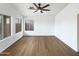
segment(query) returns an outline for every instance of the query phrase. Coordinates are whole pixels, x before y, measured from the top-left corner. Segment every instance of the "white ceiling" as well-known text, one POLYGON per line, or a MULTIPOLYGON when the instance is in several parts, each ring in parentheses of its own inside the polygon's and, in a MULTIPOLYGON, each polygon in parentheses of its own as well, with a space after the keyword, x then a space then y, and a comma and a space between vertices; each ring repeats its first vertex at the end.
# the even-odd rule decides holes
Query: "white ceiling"
MULTIPOLYGON (((24 16, 34 16, 38 15, 36 16, 40 15, 44 16, 42 15, 46 16, 51 15, 56 15, 58 13, 64 8, 69 4, 67 3, 50 3, 49 2, 50 6, 46 8, 52 10, 50 11, 45 11, 44 13, 40 13, 39 11, 35 13, 34 12, 33 14, 34 10, 31 10, 27 9, 31 6, 32 6, 36 7, 31 3, 12 3, 13 6, 17 8, 16 9, 20 12, 22 12, 20 13, 24 16)), ((42 3, 42 7, 44 5, 46 5, 46 3, 42 3)))

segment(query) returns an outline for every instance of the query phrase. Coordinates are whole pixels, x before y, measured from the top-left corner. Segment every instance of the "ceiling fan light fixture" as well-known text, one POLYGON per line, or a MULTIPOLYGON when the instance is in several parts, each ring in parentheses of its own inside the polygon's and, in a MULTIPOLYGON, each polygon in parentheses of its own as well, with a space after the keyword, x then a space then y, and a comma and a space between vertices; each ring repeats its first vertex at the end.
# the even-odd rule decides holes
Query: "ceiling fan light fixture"
POLYGON ((34 10, 35 10, 33 13, 37 12, 39 9, 42 14, 43 12, 44 11, 50 11, 50 9, 46 9, 44 8, 51 6, 48 4, 44 5, 46 6, 41 6, 42 4, 41 3, 35 4, 37 3, 33 3, 33 4, 35 7, 29 7, 29 9, 34 10), (36 7, 36 9, 34 8, 36 7))

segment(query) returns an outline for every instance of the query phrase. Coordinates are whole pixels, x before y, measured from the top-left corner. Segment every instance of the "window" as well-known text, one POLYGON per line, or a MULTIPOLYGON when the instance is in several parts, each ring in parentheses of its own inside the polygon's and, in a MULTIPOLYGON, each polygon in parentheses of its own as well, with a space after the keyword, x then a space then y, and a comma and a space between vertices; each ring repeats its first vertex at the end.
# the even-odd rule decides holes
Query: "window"
POLYGON ((33 31, 34 29, 34 24, 33 20, 26 20, 25 23, 25 30, 28 31, 33 31))
POLYGON ((0 14, 0 40, 7 37, 11 35, 11 17, 9 16, 0 14))
POLYGON ((21 30, 21 25, 22 19, 20 18, 16 18, 16 26, 15 24, 16 29, 16 33, 20 32, 21 30))
POLYGON ((1 40, 3 35, 1 34, 3 33, 2 30, 2 15, 0 15, 0 40, 1 40))
POLYGON ((3 19, 4 30, 3 33, 4 31, 4 37, 10 36, 11 34, 11 20, 10 16, 3 16, 4 21, 3 19))

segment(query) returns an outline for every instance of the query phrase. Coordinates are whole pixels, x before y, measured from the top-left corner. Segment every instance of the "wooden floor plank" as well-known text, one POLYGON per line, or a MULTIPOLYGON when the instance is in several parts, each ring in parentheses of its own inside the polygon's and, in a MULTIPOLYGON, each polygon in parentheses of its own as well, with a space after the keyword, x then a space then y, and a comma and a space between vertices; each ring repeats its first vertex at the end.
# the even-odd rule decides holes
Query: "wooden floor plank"
POLYGON ((19 40, 16 42, 11 46, 4 51, 3 52, 3 53, 7 53, 9 57, 10 56, 78 56, 79 54, 76 53, 78 52, 76 52, 65 44, 57 38, 53 36, 54 37, 51 36, 47 37, 43 37, 39 36, 41 37, 37 36, 39 37, 23 37, 19 40))

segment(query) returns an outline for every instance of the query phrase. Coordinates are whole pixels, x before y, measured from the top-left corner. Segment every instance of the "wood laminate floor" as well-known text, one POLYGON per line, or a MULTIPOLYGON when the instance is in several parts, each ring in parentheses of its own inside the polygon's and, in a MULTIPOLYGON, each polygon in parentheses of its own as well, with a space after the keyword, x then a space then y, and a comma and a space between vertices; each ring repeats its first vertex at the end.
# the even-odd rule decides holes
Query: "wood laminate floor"
POLYGON ((51 37, 53 36, 49 37, 23 37, 19 40, 16 42, 11 46, 4 51, 3 52, 3 53, 8 55, 9 56, 75 56, 79 55, 79 54, 76 53, 78 52, 76 52, 65 44, 55 37, 51 37))

